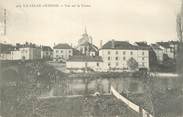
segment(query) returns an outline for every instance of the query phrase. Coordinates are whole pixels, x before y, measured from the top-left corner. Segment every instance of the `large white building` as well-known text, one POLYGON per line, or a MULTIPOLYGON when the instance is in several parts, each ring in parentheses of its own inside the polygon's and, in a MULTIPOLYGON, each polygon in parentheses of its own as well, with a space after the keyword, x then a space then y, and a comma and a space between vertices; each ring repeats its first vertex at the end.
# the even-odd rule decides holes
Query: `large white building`
POLYGON ((53 60, 58 62, 62 62, 60 61, 64 62, 68 60, 69 58, 69 57, 73 56, 73 48, 67 44, 59 44, 53 47, 53 60))
POLYGON ((66 63, 66 68, 71 71, 78 72, 76 71, 80 72, 97 71, 103 71, 103 62, 102 57, 98 56, 92 57, 94 56, 86 56, 80 55, 82 56, 74 56, 70 57, 68 61, 66 63))
POLYGON ((137 67, 140 68, 145 68, 149 69, 149 53, 148 49, 139 47, 131 44, 129 42, 123 41, 118 41, 112 40, 103 45, 102 47, 99 51, 99 56, 101 56, 103 60, 103 69, 106 70, 130 70, 128 63, 129 63, 129 60, 133 59, 138 64, 137 67))

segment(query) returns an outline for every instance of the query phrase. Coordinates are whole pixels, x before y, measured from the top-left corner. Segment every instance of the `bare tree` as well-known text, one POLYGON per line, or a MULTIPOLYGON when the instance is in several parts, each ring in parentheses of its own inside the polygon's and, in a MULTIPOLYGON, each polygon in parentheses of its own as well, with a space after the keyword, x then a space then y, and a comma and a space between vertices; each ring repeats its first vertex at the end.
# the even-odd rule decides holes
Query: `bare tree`
MULTIPOLYGON (((180 13, 178 13, 176 21, 177 25, 177 36, 179 40, 178 48, 177 57, 177 62, 176 60, 177 66, 177 72, 180 74, 182 74, 183 72, 183 61, 182 63, 183 59, 183 52, 182 54, 183 50, 183 0, 182 0, 181 9, 180 13)), ((179 79, 180 77, 180 81, 183 81, 182 75, 180 75, 179 79)), ((181 86, 182 84, 182 82, 181 82, 177 85, 181 86)), ((178 87, 181 88, 183 87, 178 87)))

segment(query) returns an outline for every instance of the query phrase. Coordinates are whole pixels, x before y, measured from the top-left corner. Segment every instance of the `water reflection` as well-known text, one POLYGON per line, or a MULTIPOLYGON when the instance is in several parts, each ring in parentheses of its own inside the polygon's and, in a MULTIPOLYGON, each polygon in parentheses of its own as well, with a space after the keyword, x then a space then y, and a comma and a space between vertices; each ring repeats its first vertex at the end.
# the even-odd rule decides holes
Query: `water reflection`
MULTIPOLYGON (((144 92, 144 87, 143 82, 141 78, 125 77, 119 77, 117 78, 70 78, 60 79, 55 86, 53 95, 55 96, 72 95, 82 95, 93 94, 96 92, 100 92, 98 93, 105 94, 110 93, 110 86, 112 85, 117 91, 121 93, 132 94, 143 94, 144 92)), ((176 88, 177 80, 177 78, 173 78, 169 77, 170 78, 158 78, 154 80, 153 81, 153 87, 154 87, 159 90, 164 91, 168 89, 171 89, 176 88)))

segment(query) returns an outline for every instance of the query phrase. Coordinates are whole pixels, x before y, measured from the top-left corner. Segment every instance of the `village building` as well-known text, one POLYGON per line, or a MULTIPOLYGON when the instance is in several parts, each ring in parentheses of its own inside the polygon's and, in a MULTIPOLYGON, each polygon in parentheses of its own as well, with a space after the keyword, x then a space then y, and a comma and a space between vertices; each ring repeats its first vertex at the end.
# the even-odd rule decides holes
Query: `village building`
POLYGON ((133 44, 141 48, 146 49, 149 51, 149 67, 150 69, 154 69, 158 64, 162 62, 161 60, 160 62, 158 57, 161 56, 156 54, 159 54, 155 52, 151 45, 150 45, 145 41, 138 41, 140 42, 136 42, 133 44))
POLYGON ((82 38, 80 40, 79 38, 78 44, 76 48, 79 52, 80 51, 81 54, 87 56, 98 56, 98 48, 93 44, 93 40, 91 36, 89 36, 85 28, 85 32, 86 33, 82 34, 82 38))
POLYGON ((11 60, 11 52, 1 52, 0 55, 0 60, 11 60))
POLYGON ((176 51, 174 47, 172 47, 172 45, 168 42, 157 42, 157 44, 158 44, 161 49, 162 47, 163 53, 163 54, 168 56, 170 58, 175 60, 176 55, 175 51, 176 51))
POLYGON ((49 46, 42 46, 41 49, 41 58, 45 60, 52 60, 53 56, 53 51, 51 47, 49 46))
POLYGON ((179 42, 177 41, 168 41, 170 45, 171 48, 173 48, 174 58, 175 59, 176 59, 178 51, 179 46, 179 42))
POLYGON ((13 60, 40 60, 41 58, 41 47, 31 43, 29 43, 25 42, 27 43, 20 45, 22 44, 17 44, 15 49, 12 51, 11 52, 12 61, 13 60))
POLYGON ((11 60, 12 59, 11 55, 11 51, 14 50, 15 47, 13 45, 9 44, 0 43, 0 60, 11 60))
POLYGON ((73 49, 70 45, 66 44, 63 44, 62 43, 55 45, 53 48, 53 60, 57 62, 66 62, 72 55, 73 57, 73 49))
POLYGON ((149 52, 147 48, 143 48, 138 46, 133 45, 126 41, 119 41, 111 40, 113 41, 109 41, 103 45, 101 49, 99 51, 99 56, 101 56, 103 60, 103 69, 108 70, 120 71, 123 70, 131 70, 130 66, 129 65, 130 62, 135 63, 136 63, 136 69, 142 68, 146 68, 149 69, 149 52))
POLYGON ((164 53, 163 50, 159 45, 155 44, 151 44, 151 46, 153 49, 153 50, 156 54, 157 59, 159 63, 162 63, 163 61, 163 57, 164 53))
POLYGON ((98 56, 93 57, 91 56, 85 56, 81 55, 83 56, 74 56, 70 57, 68 61, 66 63, 66 67, 69 71, 78 72, 82 72, 97 71, 102 71, 103 69, 103 62, 102 57, 98 56))

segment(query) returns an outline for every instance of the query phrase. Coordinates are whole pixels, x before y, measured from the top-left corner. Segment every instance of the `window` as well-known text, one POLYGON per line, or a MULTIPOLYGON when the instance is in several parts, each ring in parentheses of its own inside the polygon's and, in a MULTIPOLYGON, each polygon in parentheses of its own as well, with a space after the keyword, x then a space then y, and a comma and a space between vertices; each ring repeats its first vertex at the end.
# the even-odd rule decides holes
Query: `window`
POLYGON ((99 66, 99 63, 97 63, 97 66, 99 66))
POLYGON ((109 66, 112 64, 108 63, 108 67, 109 66))
POLYGON ((69 52, 70 53, 71 53, 70 49, 69 52))
POLYGON ((117 60, 118 60, 118 57, 114 58, 117 60))
POLYGON ((61 53, 63 53, 62 49, 60 52, 61 53))
POLYGON ((118 64, 120 63, 116 62, 116 66, 120 65, 118 64))
POLYGON ((123 60, 126 60, 126 57, 123 57, 123 60))
POLYGON ((110 51, 108 51, 109 56, 110 55, 110 51))
POLYGON ((110 60, 110 57, 108 57, 108 60, 110 60))
POLYGON ((142 52, 142 55, 144 55, 144 52, 142 52))
POLYGON ((145 66, 144 62, 143 64, 142 62, 142 66, 145 66))
POLYGON ((56 50, 56 53, 58 53, 58 50, 56 50))
POLYGON ((125 53, 127 52, 123 51, 123 55, 127 54, 125 53))
POLYGON ((117 56, 118 55, 118 51, 116 51, 117 56))
POLYGON ((133 52, 131 50, 130 54, 133 55, 133 52))
POLYGON ((144 57, 142 57, 142 60, 144 60, 144 57))

